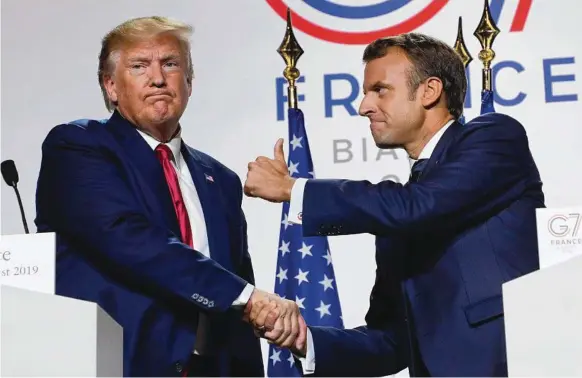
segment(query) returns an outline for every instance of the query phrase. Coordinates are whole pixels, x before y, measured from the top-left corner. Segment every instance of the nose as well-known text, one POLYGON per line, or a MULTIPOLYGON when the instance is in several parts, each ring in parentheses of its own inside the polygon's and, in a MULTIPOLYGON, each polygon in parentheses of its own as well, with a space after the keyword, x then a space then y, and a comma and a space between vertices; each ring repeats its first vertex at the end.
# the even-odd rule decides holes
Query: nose
POLYGON ((166 82, 165 72, 164 71, 161 64, 157 63, 155 63, 150 66, 150 85, 153 86, 157 87, 161 87, 165 86, 166 82))
POLYGON ((359 111, 358 111, 360 116, 369 116, 375 112, 376 107, 374 103, 372 98, 369 96, 365 95, 359 107, 359 111))

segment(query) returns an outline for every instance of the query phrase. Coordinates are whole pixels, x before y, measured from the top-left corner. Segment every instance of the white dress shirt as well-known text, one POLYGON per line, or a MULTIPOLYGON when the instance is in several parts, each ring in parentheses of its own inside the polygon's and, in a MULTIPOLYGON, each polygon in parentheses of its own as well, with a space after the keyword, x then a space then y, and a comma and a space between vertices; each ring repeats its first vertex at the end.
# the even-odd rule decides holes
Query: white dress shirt
MULTIPOLYGON (((303 201, 304 189, 308 179, 302 178, 297 178, 292 189, 288 219, 290 223, 300 224, 302 223, 303 201)), ((315 370, 315 353, 312 335, 309 329, 307 331, 307 346, 306 355, 304 358, 296 356, 300 360, 304 374, 312 374, 315 370)), ((455 120, 450 120, 438 131, 431 138, 419 154, 418 160, 430 158, 439 141, 446 130, 455 120)), ((416 160, 414 159, 410 159, 410 166, 412 166, 416 160)))
MULTIPOLYGON (((137 130, 153 150, 160 144, 166 145, 171 151, 174 158, 171 163, 177 174, 179 185, 184 201, 187 210, 192 232, 194 248, 207 257, 211 257, 205 220, 202 206, 189 169, 181 153, 181 131, 167 143, 161 143, 151 136, 139 130, 137 130)), ((252 284, 247 284, 240 295, 232 304, 233 307, 244 307, 249 300, 254 288, 252 284)))

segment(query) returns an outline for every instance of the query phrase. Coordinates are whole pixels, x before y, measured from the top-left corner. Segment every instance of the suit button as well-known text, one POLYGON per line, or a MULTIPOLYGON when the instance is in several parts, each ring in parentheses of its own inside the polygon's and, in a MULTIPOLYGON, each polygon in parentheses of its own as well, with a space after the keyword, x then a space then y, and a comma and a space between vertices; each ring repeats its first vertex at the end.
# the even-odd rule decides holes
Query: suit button
POLYGON ((181 363, 177 362, 175 365, 175 368, 178 373, 181 373, 183 371, 183 367, 181 363))

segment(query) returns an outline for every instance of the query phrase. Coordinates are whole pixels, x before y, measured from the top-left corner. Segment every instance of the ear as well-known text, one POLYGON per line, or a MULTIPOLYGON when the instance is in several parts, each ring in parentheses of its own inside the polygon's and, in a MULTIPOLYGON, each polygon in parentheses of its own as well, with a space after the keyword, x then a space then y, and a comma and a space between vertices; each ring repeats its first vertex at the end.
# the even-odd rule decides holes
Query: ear
POLYGON ((424 89, 420 95, 421 95, 422 104, 425 108, 429 108, 437 104, 440 100, 443 94, 443 83, 439 78, 435 77, 430 77, 426 79, 424 85, 422 86, 424 89))
POLYGON ((103 82, 108 95, 111 102, 116 103, 118 99, 117 89, 116 87, 116 83, 113 77, 114 76, 105 76, 103 82))

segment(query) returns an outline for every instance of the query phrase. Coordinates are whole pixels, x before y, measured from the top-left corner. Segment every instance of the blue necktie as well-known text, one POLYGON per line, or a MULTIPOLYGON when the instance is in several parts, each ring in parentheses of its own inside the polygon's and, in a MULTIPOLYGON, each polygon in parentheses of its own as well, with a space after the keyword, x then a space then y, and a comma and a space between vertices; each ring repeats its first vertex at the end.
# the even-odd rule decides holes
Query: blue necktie
POLYGON ((410 175, 409 182, 416 182, 420 179, 421 175, 427 164, 429 159, 419 159, 413 164, 410 175))

